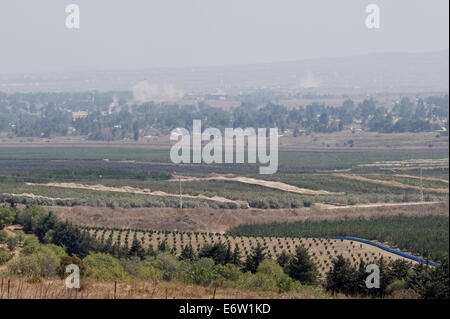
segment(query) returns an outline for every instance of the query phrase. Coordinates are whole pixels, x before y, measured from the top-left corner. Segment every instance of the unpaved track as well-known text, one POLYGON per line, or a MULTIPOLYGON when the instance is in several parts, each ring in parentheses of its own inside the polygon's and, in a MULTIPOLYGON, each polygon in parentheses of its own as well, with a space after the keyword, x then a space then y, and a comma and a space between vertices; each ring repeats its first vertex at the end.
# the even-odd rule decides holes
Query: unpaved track
MULTIPOLYGON (((118 192, 123 193, 141 194, 146 195, 157 196, 174 197, 178 197, 181 195, 177 194, 168 193, 160 191, 153 191, 153 192, 149 189, 144 189, 134 188, 129 186, 119 187, 110 187, 99 184, 95 185, 87 185, 75 183, 49 183, 45 184, 31 183, 26 183, 27 186, 54 187, 74 189, 80 189, 98 191, 118 192)), ((187 198, 208 200, 225 203, 233 203, 239 206, 247 204, 242 201, 235 201, 222 197, 216 196, 212 197, 208 197, 203 195, 193 195, 181 194, 182 198, 187 198)))
MULTIPOLYGON (((356 180, 378 184, 390 186, 397 187, 401 188, 414 189, 420 190, 420 186, 417 186, 405 184, 399 182, 393 181, 380 180, 363 177, 359 175, 349 174, 332 174, 335 176, 350 179, 356 180)), ((445 193, 449 193, 449 189, 431 188, 423 188, 424 190, 432 192, 445 193)))
POLYGON ((5 195, 13 197, 28 197, 34 199, 40 199, 57 201, 60 200, 60 201, 73 200, 73 198, 57 198, 44 196, 32 194, 33 193, 23 193, 19 194, 7 193, 2 193, 2 195, 5 195))
POLYGON ((358 167, 377 167, 383 170, 415 170, 420 168, 424 169, 449 168, 449 158, 442 158, 440 159, 412 159, 400 161, 381 161, 373 163, 365 164, 359 164, 358 167))
POLYGON ((349 205, 339 206, 327 204, 317 203, 316 202, 315 206, 321 209, 333 210, 334 209, 351 209, 366 208, 387 207, 392 207, 413 206, 422 205, 431 204, 429 205, 441 203, 442 202, 427 202, 423 201, 425 202, 415 202, 393 203, 377 203, 367 204, 349 205))
POLYGON ((263 180, 252 178, 245 177, 241 176, 234 176, 216 175, 218 176, 202 177, 203 178, 195 177, 189 177, 183 176, 175 177, 170 181, 179 181, 179 180, 187 182, 192 181, 198 181, 219 180, 237 182, 254 185, 257 185, 269 188, 276 189, 289 192, 306 195, 342 195, 346 193, 340 193, 330 192, 323 190, 313 190, 301 188, 291 185, 280 182, 274 181, 263 180))
MULTIPOLYGON (((436 181, 444 183, 449 184, 449 181, 447 180, 437 178, 429 177, 422 177, 422 179, 425 180, 432 181, 436 181)), ((416 179, 420 179, 421 177, 412 175, 400 174, 396 174, 393 176, 402 177, 416 179)))
POLYGON ((24 228, 20 225, 16 225, 16 224, 14 225, 10 225, 4 228, 4 229, 8 235, 8 236, 12 237, 16 237, 16 233, 14 233, 18 230, 22 230, 24 228))

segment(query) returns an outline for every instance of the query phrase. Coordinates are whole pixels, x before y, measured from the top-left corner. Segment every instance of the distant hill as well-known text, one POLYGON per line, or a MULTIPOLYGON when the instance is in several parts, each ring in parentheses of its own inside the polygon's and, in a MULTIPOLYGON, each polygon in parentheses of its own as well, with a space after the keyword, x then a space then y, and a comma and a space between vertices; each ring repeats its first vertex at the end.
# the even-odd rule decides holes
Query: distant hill
POLYGON ((231 93, 255 89, 268 88, 292 91, 311 90, 321 92, 348 93, 395 92, 448 92, 449 82, 449 50, 444 51, 419 53, 378 53, 349 57, 318 59, 248 65, 238 65, 192 68, 167 68, 127 71, 123 70, 60 74, 0 75, 0 91, 49 91, 72 90, 129 90, 138 82, 145 79, 152 84, 170 84, 186 92, 211 92, 219 89, 231 93))

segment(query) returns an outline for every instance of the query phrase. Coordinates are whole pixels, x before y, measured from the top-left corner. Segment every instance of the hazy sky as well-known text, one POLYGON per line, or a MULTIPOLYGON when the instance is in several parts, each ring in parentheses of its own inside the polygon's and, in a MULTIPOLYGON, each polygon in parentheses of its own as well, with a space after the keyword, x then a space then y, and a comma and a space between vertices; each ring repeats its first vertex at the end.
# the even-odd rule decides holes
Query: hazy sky
POLYGON ((443 0, 342 0, 169 0, 57 0, 0 0, 0 73, 89 70, 93 68, 108 69, 132 69, 154 67, 198 66, 268 62, 354 55, 375 52, 407 51, 412 52, 442 50, 449 48, 449 0, 443 0), (81 30, 68 30, 65 26, 65 6, 71 3, 79 4, 81 12, 81 30), (370 3, 377 3, 381 9, 381 29, 370 30, 365 27, 365 6, 370 3))

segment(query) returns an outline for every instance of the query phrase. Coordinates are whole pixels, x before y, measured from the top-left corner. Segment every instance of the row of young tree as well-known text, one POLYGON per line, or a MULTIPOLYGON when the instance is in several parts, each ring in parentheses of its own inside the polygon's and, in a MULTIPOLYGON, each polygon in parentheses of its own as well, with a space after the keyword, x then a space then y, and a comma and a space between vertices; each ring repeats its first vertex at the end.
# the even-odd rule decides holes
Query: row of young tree
POLYGON ((419 255, 429 260, 438 261, 448 258, 449 252, 449 234, 448 230, 449 226, 449 219, 445 216, 421 215, 423 216, 409 216, 400 215, 394 216, 373 217, 369 219, 363 218, 358 218, 346 220, 304 221, 288 222, 279 222, 260 224, 239 225, 229 230, 228 234, 234 236, 271 237, 304 237, 309 238, 331 236, 351 236, 373 240, 380 242, 386 242, 399 249, 419 255))
POLYGON ((6 132, 14 136, 27 137, 42 137, 49 138, 55 136, 78 135, 87 137, 94 140, 117 140, 127 138, 137 140, 151 128, 169 130, 179 127, 190 128, 194 119, 201 120, 206 127, 277 127, 283 132, 290 128, 296 137, 304 132, 335 132, 359 124, 366 130, 385 133, 398 132, 417 132, 441 130, 443 124, 448 128, 449 96, 431 96, 427 98, 414 100, 404 97, 390 110, 380 105, 373 99, 366 99, 358 103, 350 99, 345 100, 341 106, 336 107, 316 102, 303 106, 291 108, 275 103, 254 104, 243 102, 238 107, 227 109, 212 107, 202 103, 195 105, 184 105, 150 102, 137 105, 126 99, 126 93, 121 93, 122 98, 114 99, 112 93, 94 93, 76 94, 61 93, 63 97, 57 97, 53 94, 39 94, 35 96, 31 94, 0 94, 0 132, 6 132), (73 119, 72 112, 80 110, 80 104, 90 114, 86 117, 73 119))

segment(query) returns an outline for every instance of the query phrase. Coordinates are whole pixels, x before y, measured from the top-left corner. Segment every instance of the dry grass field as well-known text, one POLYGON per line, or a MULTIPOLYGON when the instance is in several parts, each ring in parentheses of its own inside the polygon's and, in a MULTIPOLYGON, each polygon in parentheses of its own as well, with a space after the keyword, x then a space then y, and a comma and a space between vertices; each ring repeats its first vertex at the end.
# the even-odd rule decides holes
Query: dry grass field
POLYGON ((302 221, 307 220, 317 221, 349 218, 403 215, 408 216, 434 215, 441 216, 449 216, 449 209, 448 202, 444 203, 403 204, 396 206, 392 205, 370 207, 370 205, 366 205, 350 207, 317 208, 281 209, 235 209, 237 210, 200 208, 188 209, 158 208, 115 208, 79 206, 69 207, 55 206, 45 207, 62 220, 66 220, 78 225, 114 228, 128 228, 148 230, 169 230, 215 232, 222 233, 233 227, 243 224, 302 221))
POLYGON ((115 282, 113 281, 101 281, 89 279, 82 279, 80 289, 67 289, 63 280, 57 278, 43 279, 30 279, 13 277, 9 278, 0 278, 0 300, 3 299, 297 299, 338 298, 347 298, 339 294, 333 296, 324 292, 323 289, 305 286, 301 292, 291 293, 280 293, 246 290, 230 288, 222 288, 206 287, 175 282, 159 281, 149 281, 139 280, 115 282), (8 290, 8 281, 9 283, 9 293, 8 290))

